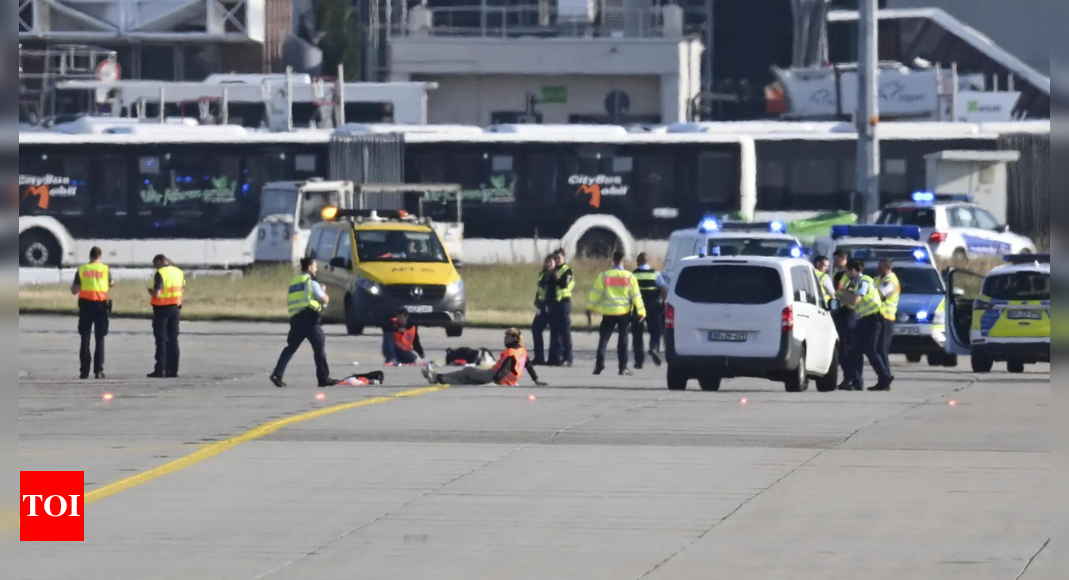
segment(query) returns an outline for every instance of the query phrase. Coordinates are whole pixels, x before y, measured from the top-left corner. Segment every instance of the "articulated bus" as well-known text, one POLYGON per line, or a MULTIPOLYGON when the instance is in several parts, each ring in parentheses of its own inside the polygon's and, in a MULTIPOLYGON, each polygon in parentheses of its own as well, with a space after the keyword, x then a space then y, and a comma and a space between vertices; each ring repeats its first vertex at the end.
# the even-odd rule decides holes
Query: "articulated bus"
MULTIPOLYGON (((733 214, 760 219, 803 219, 829 212, 849 212, 854 184, 855 133, 845 124, 770 123, 717 123, 673 126, 649 132, 630 132, 622 127, 558 126, 436 127, 348 126, 337 131, 257 132, 238 127, 129 125, 72 132, 19 132, 19 263, 30 266, 69 266, 84 260, 92 244, 105 248, 105 260, 114 265, 145 265, 156 253, 165 253, 180 264, 196 267, 241 267, 253 261, 261 191, 266 183, 318 178, 363 182, 369 165, 398 166, 392 181, 459 184, 462 188, 465 262, 534 261, 558 245, 573 253, 603 254, 609 247, 659 252, 672 231, 696 226, 703 214, 733 214), (353 174, 354 156, 340 145, 345 139, 393 135, 404 141, 400 158, 355 160, 364 170, 353 174)), ((950 149, 989 150, 998 148, 999 134, 1014 127, 991 130, 972 124, 883 124, 883 202, 903 199, 925 186, 926 154, 950 149)))

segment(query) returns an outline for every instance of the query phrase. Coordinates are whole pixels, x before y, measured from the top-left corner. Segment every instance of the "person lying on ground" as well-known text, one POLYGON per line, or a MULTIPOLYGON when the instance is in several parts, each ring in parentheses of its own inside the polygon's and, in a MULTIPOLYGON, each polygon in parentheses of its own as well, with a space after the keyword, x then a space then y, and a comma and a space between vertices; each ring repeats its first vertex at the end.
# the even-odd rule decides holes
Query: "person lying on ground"
POLYGON ((525 372, 529 374, 536 385, 545 386, 544 382, 540 381, 526 351, 522 333, 516 329, 506 331, 504 340, 505 350, 494 367, 487 369, 468 367, 454 373, 442 374, 437 373, 433 364, 429 362, 423 370, 423 374, 430 384, 463 385, 477 386, 492 384, 503 386, 518 386, 525 372))

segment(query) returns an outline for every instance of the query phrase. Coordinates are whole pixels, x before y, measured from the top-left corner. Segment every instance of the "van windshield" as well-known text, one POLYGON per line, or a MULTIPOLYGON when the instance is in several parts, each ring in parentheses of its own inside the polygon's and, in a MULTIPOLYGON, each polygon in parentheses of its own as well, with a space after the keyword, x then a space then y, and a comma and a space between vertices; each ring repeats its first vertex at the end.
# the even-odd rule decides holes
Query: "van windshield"
POLYGON ((266 189, 262 194, 260 208, 260 218, 283 215, 292 217, 295 213, 296 209, 297 195, 294 190, 280 189, 266 189))
POLYGON ((786 257, 790 255, 790 250, 798 245, 793 240, 785 239, 758 239, 736 238, 716 238, 709 240, 707 250, 709 256, 746 256, 769 257, 786 257))
POLYGON ((917 226, 923 228, 934 228, 936 224, 935 208, 900 207, 896 208, 885 208, 878 218, 876 223, 880 225, 917 226))
POLYGON ((680 272, 675 292, 682 299, 701 304, 722 304, 755 305, 767 304, 781 299, 784 294, 780 274, 777 270, 765 267, 745 265, 704 265, 687 267, 680 272))
POLYGON ((362 262, 436 263, 447 263, 449 258, 434 232, 416 231, 358 231, 356 235, 358 259, 362 262))

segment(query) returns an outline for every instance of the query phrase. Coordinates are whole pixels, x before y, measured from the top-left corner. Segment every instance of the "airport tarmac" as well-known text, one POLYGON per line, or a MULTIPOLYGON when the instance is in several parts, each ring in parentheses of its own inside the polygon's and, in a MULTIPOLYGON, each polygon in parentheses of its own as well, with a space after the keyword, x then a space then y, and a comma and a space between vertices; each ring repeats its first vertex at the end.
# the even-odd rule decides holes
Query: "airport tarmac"
MULTIPOLYGON (((415 368, 388 369, 386 386, 316 389, 310 348, 298 352, 282 391, 266 379, 284 343, 284 324, 183 323, 181 379, 151 381, 153 342, 149 321, 112 321, 105 381, 78 381, 76 320, 57 317, 19 318, 19 462, 21 471, 84 471, 87 495, 85 543, 22 543, 13 566, 16 578, 28 580, 353 580, 828 580, 1046 580, 1050 564, 1050 366, 1033 367, 1025 375, 973 375, 965 369, 934 369, 898 361, 892 393, 785 393, 781 384, 755 380, 727 380, 720 393, 666 391, 663 369, 646 368, 630 378, 592 376, 594 336, 577 333, 577 367, 542 371, 550 386, 429 388, 415 368)), ((345 337, 341 327, 328 327, 328 350, 334 377, 380 369, 379 336, 345 337)), ((500 347, 501 331, 479 330, 449 342, 441 330, 427 329, 422 344, 439 360, 448 346, 500 347)))

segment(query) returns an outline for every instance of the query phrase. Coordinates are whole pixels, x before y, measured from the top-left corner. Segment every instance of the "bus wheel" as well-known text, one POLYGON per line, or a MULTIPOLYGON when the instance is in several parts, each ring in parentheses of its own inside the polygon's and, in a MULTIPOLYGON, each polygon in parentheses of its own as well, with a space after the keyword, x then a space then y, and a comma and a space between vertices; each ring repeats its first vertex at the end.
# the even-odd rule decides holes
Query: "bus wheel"
POLYGON ((582 235, 577 243, 577 247, 576 251, 579 258, 594 259, 602 260, 611 258, 613 253, 622 246, 616 235, 606 230, 600 229, 594 229, 588 231, 582 235))
POLYGON ((29 267, 59 267, 61 263, 61 252, 59 245, 51 235, 37 231, 30 231, 22 234, 19 241, 19 260, 20 266, 29 267))

